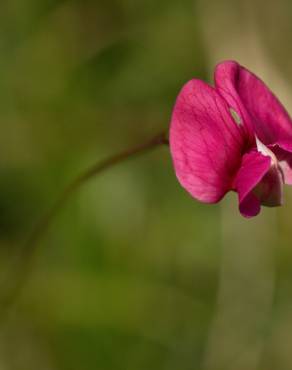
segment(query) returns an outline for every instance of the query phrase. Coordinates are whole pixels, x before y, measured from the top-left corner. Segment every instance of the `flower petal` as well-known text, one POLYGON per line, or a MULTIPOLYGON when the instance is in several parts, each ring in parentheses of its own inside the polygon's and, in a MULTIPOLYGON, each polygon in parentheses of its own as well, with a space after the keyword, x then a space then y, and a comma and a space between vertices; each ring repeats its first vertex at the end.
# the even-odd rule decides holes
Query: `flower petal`
POLYGON ((250 217, 254 216, 258 214, 260 210, 260 200, 252 192, 257 185, 263 178, 269 170, 271 165, 271 158, 260 153, 256 151, 252 151, 244 155, 242 159, 242 163, 240 168, 235 179, 234 186, 238 193, 239 199, 239 208, 242 215, 246 217, 250 217))
POLYGON ((239 207, 240 211, 240 212, 244 217, 248 218, 253 217, 259 214, 260 212, 261 207, 259 199, 251 192, 242 200, 239 207))
POLYGON ((282 172, 278 166, 272 165, 269 170, 264 176, 260 182, 255 188, 253 192, 258 198, 261 204, 265 206, 272 207, 279 206, 283 204, 283 176, 282 172))
POLYGON ((225 99, 232 105, 235 100, 240 107, 244 106, 250 116, 250 120, 246 118, 253 126, 257 136, 265 145, 277 143, 286 150, 292 149, 292 121, 285 109, 280 102, 263 82, 256 76, 245 68, 241 66, 236 62, 232 61, 227 61, 217 65, 215 72, 215 80, 216 86, 222 93, 225 99))
POLYGON ((280 167, 283 173, 285 185, 286 184, 292 185, 292 153, 289 152, 281 148, 277 145, 273 146, 271 146, 271 149, 277 158, 280 167))
POLYGON ((191 80, 184 86, 177 99, 172 116, 170 132, 170 148, 177 177, 182 186, 194 197, 202 202, 213 203, 219 201, 231 187, 234 176, 240 166, 241 156, 244 140, 241 130, 232 117, 225 101, 215 89, 202 81, 198 80, 191 80))

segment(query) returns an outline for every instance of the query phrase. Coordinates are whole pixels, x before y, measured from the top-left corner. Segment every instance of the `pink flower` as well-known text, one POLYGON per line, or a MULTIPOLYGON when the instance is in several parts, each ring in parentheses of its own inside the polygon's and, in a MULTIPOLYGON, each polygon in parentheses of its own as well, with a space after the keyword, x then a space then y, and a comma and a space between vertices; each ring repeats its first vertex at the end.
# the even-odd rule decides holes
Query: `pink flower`
POLYGON ((177 99, 172 116, 170 131, 170 147, 176 174, 180 183, 194 198, 206 203, 216 203, 229 191, 234 191, 238 193, 240 211, 243 216, 250 217, 257 215, 260 211, 260 205, 273 207, 281 205, 283 201, 283 183, 292 184, 292 121, 288 114, 279 101, 262 81, 248 70, 233 61, 225 61, 216 66, 215 73, 215 88, 200 80, 194 79, 188 82, 182 89, 177 99))

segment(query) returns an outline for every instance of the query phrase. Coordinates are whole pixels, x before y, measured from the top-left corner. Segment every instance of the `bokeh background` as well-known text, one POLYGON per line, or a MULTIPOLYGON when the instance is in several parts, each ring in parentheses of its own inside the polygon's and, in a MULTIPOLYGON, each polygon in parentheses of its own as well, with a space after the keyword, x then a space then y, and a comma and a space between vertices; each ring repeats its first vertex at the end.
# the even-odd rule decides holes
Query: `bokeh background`
MULTIPOLYGON (((257 219, 243 220, 238 213, 236 196, 228 195, 220 205, 208 206, 194 201, 181 189, 174 176, 168 148, 162 147, 121 165, 94 179, 74 195, 58 215, 29 266, 29 276, 24 282, 24 288, 9 309, 0 311, 0 370, 7 370, 260 370, 292 370, 292 192, 286 189, 284 207, 277 209, 265 209, 257 219)), ((146 140, 161 130, 167 130, 174 101, 183 83, 193 77, 212 81, 212 68, 222 59, 236 59, 262 77, 273 88, 292 114, 292 1, 242 0, 3 0, 0 5, 0 255, 1 297, 8 293, 20 267, 17 258, 38 219, 52 204, 67 183, 82 170, 100 159, 146 140)))

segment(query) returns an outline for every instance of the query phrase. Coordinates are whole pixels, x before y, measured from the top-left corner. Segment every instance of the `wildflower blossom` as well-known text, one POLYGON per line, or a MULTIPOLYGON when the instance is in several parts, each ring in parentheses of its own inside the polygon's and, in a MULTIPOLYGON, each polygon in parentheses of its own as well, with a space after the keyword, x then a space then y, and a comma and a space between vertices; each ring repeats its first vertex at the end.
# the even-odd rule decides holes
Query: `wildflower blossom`
POLYGON ((170 131, 170 148, 177 177, 182 186, 195 198, 202 202, 209 203, 215 203, 221 200, 228 191, 236 191, 238 195, 240 213, 247 218, 257 215, 260 211, 261 205, 270 207, 282 205, 283 201, 283 183, 292 184, 292 120, 282 105, 265 84, 255 75, 234 61, 225 61, 216 66, 215 73, 215 88, 197 78, 189 81, 182 89, 177 99, 172 115, 170 131))

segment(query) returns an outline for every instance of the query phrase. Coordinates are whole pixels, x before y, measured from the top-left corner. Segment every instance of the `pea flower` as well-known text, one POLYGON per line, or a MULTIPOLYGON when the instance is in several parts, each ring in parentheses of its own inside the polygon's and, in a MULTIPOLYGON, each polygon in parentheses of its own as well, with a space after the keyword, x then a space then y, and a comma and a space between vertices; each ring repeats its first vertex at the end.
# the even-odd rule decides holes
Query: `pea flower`
POLYGON ((215 88, 197 78, 187 82, 179 94, 173 111, 170 129, 170 148, 176 174, 181 185, 196 199, 205 203, 216 203, 222 199, 227 192, 234 191, 238 193, 240 213, 247 218, 257 215, 260 211, 261 205, 271 207, 283 205, 283 183, 292 185, 292 121, 285 109, 280 102, 260 79, 248 70, 234 61, 226 61, 217 65, 215 69, 215 88))

